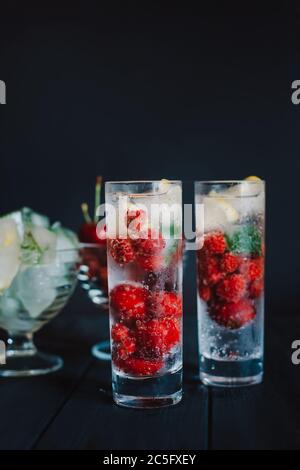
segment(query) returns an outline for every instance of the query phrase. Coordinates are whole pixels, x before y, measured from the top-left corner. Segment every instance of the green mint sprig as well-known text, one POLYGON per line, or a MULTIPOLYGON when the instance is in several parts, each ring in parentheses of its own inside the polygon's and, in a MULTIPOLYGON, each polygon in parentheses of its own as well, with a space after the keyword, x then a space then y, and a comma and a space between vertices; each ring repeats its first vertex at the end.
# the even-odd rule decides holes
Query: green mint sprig
POLYGON ((22 241, 21 248, 21 262, 24 264, 38 264, 41 260, 44 254, 45 250, 42 249, 38 244, 33 236, 31 231, 27 230, 24 234, 23 243, 22 241))
POLYGON ((237 253, 242 253, 251 254, 257 256, 261 255, 261 241, 262 243, 261 235, 258 230, 254 225, 247 224, 235 232, 230 236, 226 234, 226 240, 230 251, 237 253))

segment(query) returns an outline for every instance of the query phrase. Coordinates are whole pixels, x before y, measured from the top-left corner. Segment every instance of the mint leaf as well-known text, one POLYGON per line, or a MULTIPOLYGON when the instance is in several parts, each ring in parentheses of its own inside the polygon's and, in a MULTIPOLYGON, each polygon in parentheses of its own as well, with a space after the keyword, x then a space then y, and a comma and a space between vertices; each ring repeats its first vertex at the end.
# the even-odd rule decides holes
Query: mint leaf
POLYGON ((22 241, 21 248, 21 262, 25 264, 38 264, 41 260, 42 257, 44 253, 44 251, 38 244, 34 238, 30 230, 27 230, 24 234, 23 243, 22 241))
POLYGON ((226 240, 230 250, 235 253, 244 253, 256 255, 261 255, 261 236, 259 232, 255 226, 251 225, 245 225, 240 229, 233 233, 231 237, 227 235, 226 240))

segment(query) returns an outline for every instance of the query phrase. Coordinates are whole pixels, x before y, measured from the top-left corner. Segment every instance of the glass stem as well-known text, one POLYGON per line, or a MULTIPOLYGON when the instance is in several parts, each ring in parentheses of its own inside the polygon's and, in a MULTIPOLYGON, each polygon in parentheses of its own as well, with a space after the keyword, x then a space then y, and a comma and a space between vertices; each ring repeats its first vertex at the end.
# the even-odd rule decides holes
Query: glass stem
POLYGON ((9 333, 7 344, 7 349, 6 354, 9 356, 21 356, 32 355, 36 353, 36 348, 33 342, 33 333, 9 333))

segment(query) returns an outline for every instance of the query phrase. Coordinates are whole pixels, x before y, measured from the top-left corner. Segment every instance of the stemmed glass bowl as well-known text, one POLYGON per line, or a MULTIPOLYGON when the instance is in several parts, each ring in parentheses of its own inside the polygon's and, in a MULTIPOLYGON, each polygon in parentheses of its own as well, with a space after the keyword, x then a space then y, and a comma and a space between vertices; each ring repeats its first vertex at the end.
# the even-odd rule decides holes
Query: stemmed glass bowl
MULTIPOLYGON (((6 363, 0 366, 0 376, 7 377, 28 376, 44 374, 58 370, 63 364, 63 358, 38 351, 33 341, 33 335, 60 312, 66 304, 74 290, 76 285, 80 256, 79 249, 55 250, 50 261, 40 264, 31 264, 21 263, 11 284, 0 292, 0 327, 7 331, 8 335, 6 350, 6 363)), ((5 264, 6 260, 2 259, 0 254, 0 262, 5 264)))

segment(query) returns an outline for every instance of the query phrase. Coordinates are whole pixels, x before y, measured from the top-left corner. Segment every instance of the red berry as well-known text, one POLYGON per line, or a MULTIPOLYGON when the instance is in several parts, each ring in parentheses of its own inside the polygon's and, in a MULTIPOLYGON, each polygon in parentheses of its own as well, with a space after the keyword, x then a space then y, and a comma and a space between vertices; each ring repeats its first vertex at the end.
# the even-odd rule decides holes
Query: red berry
POLYGON ((149 295, 147 302, 147 311, 155 317, 165 318, 176 317, 182 317, 182 299, 180 295, 174 292, 163 292, 154 292, 149 295))
POLYGON ((106 244, 106 232, 102 230, 100 231, 102 232, 97 233, 97 227, 96 223, 92 222, 87 222, 83 224, 82 224, 79 231, 79 238, 80 242, 85 243, 106 244))
POLYGON ((244 295, 246 291, 246 282, 244 278, 241 274, 233 274, 229 275, 218 284, 216 291, 218 297, 225 301, 230 302, 238 302, 244 295))
POLYGON ((220 267, 219 259, 215 256, 209 255, 203 250, 198 250, 198 267, 199 279, 203 284, 208 285, 213 285, 220 281, 223 277, 223 273, 221 272, 220 267))
POLYGON ((154 255, 160 253, 166 244, 161 234, 156 231, 152 229, 148 229, 147 231, 141 233, 139 238, 132 240, 132 243, 136 253, 140 256, 154 255))
POLYGON ((156 374, 163 366, 163 361, 158 359, 147 359, 131 357, 124 361, 115 361, 115 365, 125 372, 131 374, 135 376, 150 376, 156 374))
POLYGON ((257 279, 261 278, 263 274, 263 259, 261 258, 256 258, 252 259, 247 259, 243 260, 241 266, 240 265, 240 270, 244 275, 248 281, 254 281, 257 279))
POLYGON ((147 322, 139 327, 137 333, 138 347, 140 352, 147 357, 158 357, 169 351, 180 339, 180 332, 179 325, 173 319, 165 319, 161 320, 155 319, 147 322))
POLYGON ((140 267, 142 269, 148 272, 153 272, 158 271, 163 267, 164 263, 164 257, 160 255, 151 255, 147 256, 141 255, 136 256, 136 261, 140 267))
POLYGON ((96 232, 100 242, 100 244, 106 244, 107 232, 107 230, 106 225, 100 224, 98 223, 97 225, 96 232))
POLYGON ((165 346, 167 350, 168 351, 179 342, 180 338, 180 327, 177 321, 169 318, 167 318, 161 321, 165 329, 165 346))
POLYGON ((222 257, 220 262, 220 266, 221 270, 225 273, 231 273, 235 272, 238 268, 240 264, 240 259, 238 256, 228 252, 226 252, 222 257))
POLYGON ((109 251, 112 257, 117 263, 121 264, 125 264, 129 263, 133 261, 135 257, 130 241, 127 239, 116 238, 114 239, 110 239, 108 243, 108 245, 109 251))
POLYGON ((236 303, 232 302, 224 304, 219 304, 214 307, 211 312, 212 318, 219 324, 227 328, 234 329, 240 328, 248 323, 255 318, 256 313, 252 303, 248 300, 243 299, 236 303))
POLYGON ((223 254, 227 247, 227 244, 224 235, 220 232, 216 232, 205 235, 203 248, 207 253, 212 254, 223 254))
POLYGON ((145 315, 146 307, 146 299, 149 292, 143 287, 127 284, 120 284, 113 288, 110 294, 110 298, 112 307, 122 314, 122 317, 126 320, 143 317, 145 315))
POLYGON ((258 298, 261 294, 263 290, 264 286, 263 280, 261 279, 256 279, 250 284, 249 289, 249 296, 254 299, 254 298, 258 298))
POLYGON ((211 295, 212 295, 210 287, 204 285, 200 285, 199 288, 199 294, 200 298, 207 302, 211 299, 211 295))
POLYGON ((135 352, 136 348, 136 343, 134 338, 130 337, 128 337, 114 349, 113 354, 114 361, 115 360, 119 360, 117 359, 125 360, 135 352))
POLYGON ((130 230, 138 231, 138 232, 142 230, 145 225, 147 221, 147 215, 145 211, 137 208, 138 209, 130 209, 127 211, 126 220, 127 228, 128 226, 130 230))
POLYGON ((113 341, 118 342, 122 342, 130 336, 130 330, 124 325, 120 323, 116 323, 112 328, 112 337, 113 341))

